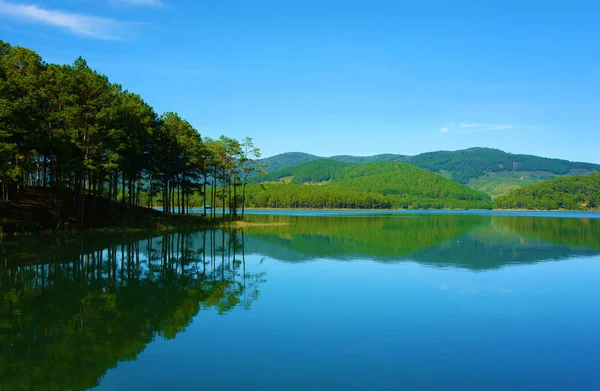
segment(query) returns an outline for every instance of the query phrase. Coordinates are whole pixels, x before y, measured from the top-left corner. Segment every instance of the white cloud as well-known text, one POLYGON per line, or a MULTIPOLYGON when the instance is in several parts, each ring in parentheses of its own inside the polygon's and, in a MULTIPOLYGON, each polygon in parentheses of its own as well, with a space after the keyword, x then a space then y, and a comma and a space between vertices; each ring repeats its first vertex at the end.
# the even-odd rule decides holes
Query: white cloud
POLYGON ((457 124, 455 123, 448 125, 443 126, 440 130, 443 133, 452 132, 460 134, 466 134, 483 132, 487 131, 502 130, 512 129, 518 127, 517 125, 505 124, 478 123, 471 123, 461 122, 457 124))
POLYGON ((460 128, 465 128, 482 127, 489 127, 490 125, 491 124, 479 123, 464 123, 462 122, 459 124, 460 128))
POLYGON ((497 124, 479 123, 461 123, 459 124, 460 128, 487 128, 491 130, 495 130, 508 129, 515 127, 512 125, 497 124))
POLYGON ((0 17, 2 15, 27 22, 38 23, 58 27, 80 36, 106 40, 119 40, 131 35, 134 24, 116 20, 86 15, 46 9, 36 5, 31 5, 14 3, 10 3, 0 0, 0 17))
POLYGON ((163 5, 162 1, 158 0, 110 0, 111 3, 116 4, 123 5, 140 6, 144 6, 155 7, 163 5))

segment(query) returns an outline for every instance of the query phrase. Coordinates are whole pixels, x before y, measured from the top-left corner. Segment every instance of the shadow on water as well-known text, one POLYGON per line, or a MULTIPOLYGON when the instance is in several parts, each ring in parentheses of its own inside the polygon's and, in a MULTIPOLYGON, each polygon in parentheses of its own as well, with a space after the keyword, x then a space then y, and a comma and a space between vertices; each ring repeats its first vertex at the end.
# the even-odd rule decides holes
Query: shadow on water
POLYGON ((67 243, 59 241, 48 247, 28 240, 3 244, 0 260, 0 389, 84 390, 96 386, 106 371, 121 361, 132 360, 156 337, 171 339, 184 330, 200 311, 209 310, 225 313, 237 307, 247 309, 258 296, 260 283, 264 282, 264 275, 247 273, 243 248, 243 232, 206 231, 202 232, 126 238, 101 235, 67 243))

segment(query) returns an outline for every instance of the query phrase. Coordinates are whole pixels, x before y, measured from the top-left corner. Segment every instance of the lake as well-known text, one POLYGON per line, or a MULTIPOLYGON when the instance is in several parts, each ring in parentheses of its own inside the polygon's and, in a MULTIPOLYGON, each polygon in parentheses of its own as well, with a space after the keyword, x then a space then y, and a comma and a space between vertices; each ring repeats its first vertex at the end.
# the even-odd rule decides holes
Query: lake
POLYGON ((600 215, 592 213, 438 212, 363 212, 249 211, 248 220, 270 225, 252 225, 242 230, 183 232, 162 235, 140 232, 125 235, 89 234, 74 238, 5 237, 0 246, 0 390, 291 390, 600 390, 600 215))

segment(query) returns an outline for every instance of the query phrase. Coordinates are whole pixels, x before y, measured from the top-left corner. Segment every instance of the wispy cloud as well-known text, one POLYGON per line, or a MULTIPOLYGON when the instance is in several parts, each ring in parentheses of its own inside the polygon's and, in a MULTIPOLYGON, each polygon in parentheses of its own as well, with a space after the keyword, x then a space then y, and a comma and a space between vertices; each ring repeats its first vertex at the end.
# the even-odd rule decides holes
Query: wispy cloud
POLYGON ((41 6, 16 3, 11 3, 0 0, 0 15, 27 22, 43 24, 60 28, 80 36, 106 40, 120 40, 131 36, 132 35, 135 24, 111 19, 56 10, 52 10, 40 7, 41 6))
POLYGON ((479 123, 459 123, 459 127, 462 128, 483 128, 491 130, 495 130, 510 129, 514 127, 514 125, 499 124, 479 123))
POLYGON ((440 128, 440 132, 445 133, 449 133, 449 132, 461 134, 477 133, 481 132, 512 129, 518 127, 517 125, 507 124, 478 123, 473 123, 461 122, 459 123, 454 123, 444 126, 440 128))
POLYGON ((163 5, 163 2, 159 0, 109 0, 110 3, 118 5, 139 6, 157 7, 163 5))

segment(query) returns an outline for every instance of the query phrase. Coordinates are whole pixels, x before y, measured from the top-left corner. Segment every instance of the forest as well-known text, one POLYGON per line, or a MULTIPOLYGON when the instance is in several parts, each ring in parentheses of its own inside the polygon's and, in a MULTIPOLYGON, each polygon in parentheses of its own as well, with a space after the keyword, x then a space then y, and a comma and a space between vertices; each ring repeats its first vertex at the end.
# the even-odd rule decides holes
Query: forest
POLYGON ((254 163, 260 155, 251 138, 239 140, 224 136, 214 139, 203 137, 189 122, 172 112, 159 114, 138 95, 125 89, 89 67, 84 59, 79 58, 69 65, 48 64, 34 51, 0 41, 0 201, 0 212, 9 205, 18 205, 23 188, 32 187, 50 189, 55 219, 60 224, 62 206, 66 197, 70 200, 82 227, 99 198, 110 202, 107 214, 125 213, 140 206, 151 208, 160 205, 165 213, 187 213, 192 195, 202 194, 203 205, 221 203, 225 215, 225 204, 234 216, 241 206, 243 215, 245 178, 260 167, 254 163), (207 187, 211 189, 211 199, 206 200, 207 187))
POLYGON ((498 209, 522 209, 545 210, 591 210, 600 209, 600 173, 588 174, 590 175, 568 176, 555 178, 544 182, 527 186, 514 190, 505 196, 501 196, 495 200, 494 207, 498 209))
POLYGON ((252 178, 252 182, 261 182, 260 187, 249 185, 247 200, 249 206, 260 207, 291 207, 314 208, 360 208, 431 209, 491 209, 490 197, 486 194, 456 183, 442 176, 403 162, 353 163, 345 163, 330 159, 320 159, 306 162, 272 172, 265 176, 252 178), (290 184, 274 183, 267 182, 286 182, 290 184), (267 189, 266 193, 259 191, 267 189))
MULTIPOLYGON (((516 188, 550 179, 562 175, 580 175, 600 171, 600 165, 591 163, 575 162, 559 159, 548 158, 531 155, 508 153, 497 149, 473 147, 468 149, 453 151, 441 151, 427 152, 412 156, 396 154, 383 154, 371 156, 358 156, 344 155, 332 156, 327 159, 342 163, 404 162, 442 175, 460 184, 464 184, 474 189, 485 192, 493 197, 504 194, 516 188)), ((298 152, 282 153, 259 161, 269 166, 264 170, 270 173, 287 170, 291 167, 303 163, 324 159, 317 156, 298 152)))

